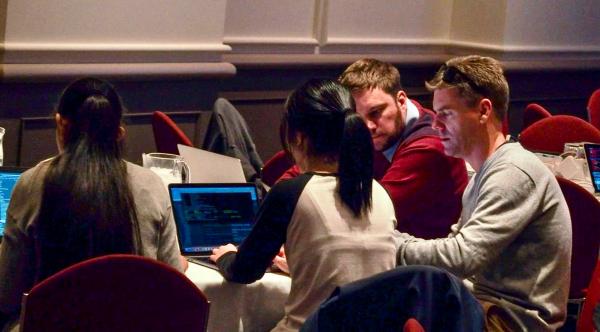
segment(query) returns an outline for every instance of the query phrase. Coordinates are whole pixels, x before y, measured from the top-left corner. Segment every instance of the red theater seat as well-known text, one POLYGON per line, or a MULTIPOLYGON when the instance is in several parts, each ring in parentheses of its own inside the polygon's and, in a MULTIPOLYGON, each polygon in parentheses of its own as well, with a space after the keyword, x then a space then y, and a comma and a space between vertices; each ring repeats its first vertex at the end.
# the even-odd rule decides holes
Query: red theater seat
POLYGON ((179 154, 177 144, 180 144, 190 146, 194 145, 186 135, 175 123, 169 116, 164 113, 159 111, 154 111, 152 118, 152 125, 157 152, 175 154, 179 154))
POLYGON ((598 89, 593 92, 588 101, 587 109, 588 111, 588 119, 591 124, 595 127, 600 130, 600 89, 598 89))
POLYGON ((581 314, 577 323, 577 332, 591 332, 595 331, 592 319, 594 310, 600 303, 600 260, 598 260, 592 277, 588 289, 587 296, 584 302, 583 307, 581 314))
POLYGON ((264 165, 261 172, 261 178, 264 183, 269 186, 273 186, 277 181, 288 169, 294 165, 294 164, 283 150, 281 150, 271 157, 264 165))
POLYGON ((551 113, 542 106, 538 104, 534 103, 530 103, 525 107, 523 114, 523 123, 522 130, 528 127, 534 123, 545 118, 552 117, 551 113))
POLYGON ((24 295, 21 319, 21 331, 205 331, 208 320, 209 303, 204 295, 186 276, 164 263, 145 257, 130 255, 110 255, 92 259, 76 264, 61 271, 34 286, 29 294, 24 295))
POLYGON ((533 151, 554 153, 559 154, 563 152, 565 143, 572 142, 587 142, 600 143, 600 131, 586 121, 576 117, 567 115, 556 115, 551 117, 545 118, 536 122, 521 132, 519 139, 524 148, 533 151))
POLYGON ((568 206, 571 218, 573 239, 571 268, 570 299, 579 299, 585 297, 585 289, 588 285, 596 263, 600 246, 600 202, 590 193, 584 188, 569 180, 560 177, 556 177, 568 206))

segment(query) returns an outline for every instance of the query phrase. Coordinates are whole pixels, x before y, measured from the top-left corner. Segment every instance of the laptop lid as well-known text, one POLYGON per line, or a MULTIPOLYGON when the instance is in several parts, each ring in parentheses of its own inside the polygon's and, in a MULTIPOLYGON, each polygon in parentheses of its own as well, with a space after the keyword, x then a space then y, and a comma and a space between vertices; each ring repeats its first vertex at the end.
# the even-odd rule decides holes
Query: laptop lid
POLYGON ((13 189, 17 181, 21 175, 27 168, 15 167, 0 167, 0 240, 3 236, 6 222, 6 214, 7 210, 10 200, 13 189))
POLYGON ((600 144, 584 143, 584 148, 586 159, 589 170, 590 175, 592 184, 594 188, 596 194, 600 193, 600 144))
POLYGON ((190 182, 195 183, 241 183, 246 182, 241 163, 239 159, 184 145, 178 144, 178 149, 180 154, 186 162, 190 170, 190 182))
POLYGON ((205 184, 169 184, 169 190, 178 236, 180 251, 183 256, 203 256, 210 255, 213 248, 229 243, 236 245, 240 244, 248 235, 254 224, 254 218, 259 206, 257 191, 255 185, 250 183, 235 183, 205 184))

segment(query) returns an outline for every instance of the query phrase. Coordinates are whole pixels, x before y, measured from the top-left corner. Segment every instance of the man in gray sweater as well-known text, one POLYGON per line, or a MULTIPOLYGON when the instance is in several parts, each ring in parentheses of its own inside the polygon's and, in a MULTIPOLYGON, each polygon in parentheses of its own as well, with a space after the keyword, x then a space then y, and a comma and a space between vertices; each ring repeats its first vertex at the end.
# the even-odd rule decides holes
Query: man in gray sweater
POLYGON ((433 127, 439 131, 446 154, 466 160, 477 171, 464 191, 461 218, 446 238, 427 240, 419 239, 403 233, 397 233, 398 265, 426 264, 444 268, 464 279, 487 312, 486 323, 491 330, 514 330, 551 331, 561 326, 565 318, 569 286, 571 248, 572 242, 570 216, 565 200, 554 176, 533 154, 523 149, 519 143, 507 143, 500 127, 508 107, 509 88, 502 69, 497 61, 488 57, 468 56, 451 59, 442 66, 427 86, 433 93, 433 107, 436 114, 433 127))

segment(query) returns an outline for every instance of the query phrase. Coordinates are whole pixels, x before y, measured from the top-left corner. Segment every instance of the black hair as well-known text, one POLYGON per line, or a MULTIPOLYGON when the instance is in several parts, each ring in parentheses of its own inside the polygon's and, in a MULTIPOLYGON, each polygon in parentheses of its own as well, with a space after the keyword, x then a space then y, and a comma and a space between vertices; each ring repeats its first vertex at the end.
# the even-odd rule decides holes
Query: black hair
POLYGON ((93 78, 84 78, 71 83, 62 93, 56 111, 64 122, 63 151, 50 162, 44 180, 42 199, 35 239, 38 254, 37 265, 37 282, 68 266, 86 259, 112 253, 137 253, 135 248, 141 248, 139 227, 132 193, 130 188, 126 163, 122 160, 121 121, 123 110, 122 102, 114 89, 109 83, 93 78))
POLYGON ((322 158, 327 162, 338 162, 339 185, 337 189, 343 203, 357 216, 369 210, 372 204, 373 156, 373 147, 370 133, 364 122, 355 111, 354 101, 349 90, 335 80, 313 79, 305 83, 290 94, 285 105, 287 113, 283 119, 281 129, 282 143, 285 149, 289 150, 287 143, 293 139, 298 131, 307 137, 307 155, 322 158))

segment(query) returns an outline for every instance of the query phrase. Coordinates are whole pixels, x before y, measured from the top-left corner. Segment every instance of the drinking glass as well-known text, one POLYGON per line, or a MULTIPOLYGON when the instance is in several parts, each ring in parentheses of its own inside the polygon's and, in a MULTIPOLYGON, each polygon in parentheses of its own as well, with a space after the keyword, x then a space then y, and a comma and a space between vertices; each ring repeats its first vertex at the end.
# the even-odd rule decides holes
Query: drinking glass
POLYGON ((165 153, 149 153, 147 154, 142 154, 143 166, 155 172, 163 181, 166 187, 170 183, 185 183, 189 182, 190 175, 189 168, 181 156, 165 153))

